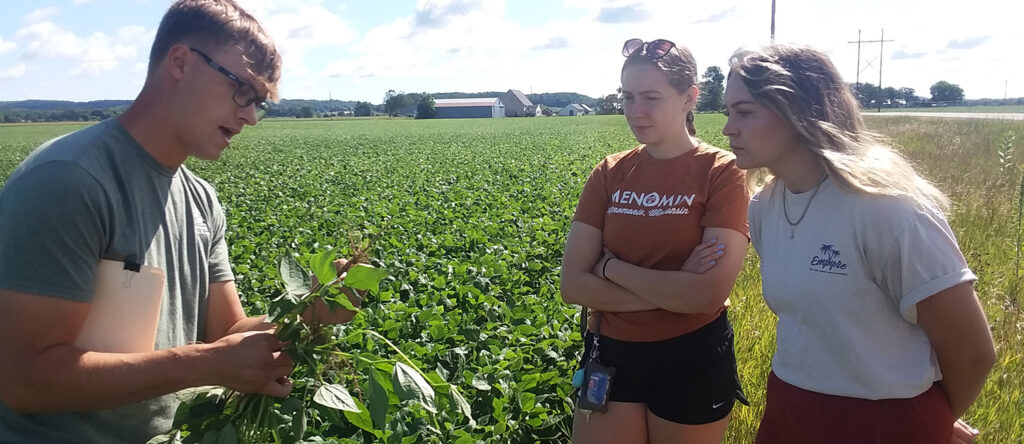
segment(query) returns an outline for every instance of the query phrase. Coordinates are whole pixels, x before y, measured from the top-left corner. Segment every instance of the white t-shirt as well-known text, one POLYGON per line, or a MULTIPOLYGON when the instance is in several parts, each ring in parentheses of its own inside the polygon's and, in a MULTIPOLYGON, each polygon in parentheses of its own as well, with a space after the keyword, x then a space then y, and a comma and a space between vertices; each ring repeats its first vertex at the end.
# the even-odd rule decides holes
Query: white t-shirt
POLYGON ((942 376, 934 352, 926 335, 917 323, 916 303, 942 290, 977 279, 967 265, 946 219, 939 210, 917 208, 909 199, 875 196, 845 191, 828 178, 811 201, 812 191, 793 195, 778 179, 755 196, 748 207, 752 243, 760 256, 764 299, 777 317, 777 348, 771 365, 776 375, 787 383, 814 392, 866 399, 911 398, 925 391, 942 376), (793 239, 783 211, 783 191, 792 222, 808 207, 805 218, 796 226, 793 239))

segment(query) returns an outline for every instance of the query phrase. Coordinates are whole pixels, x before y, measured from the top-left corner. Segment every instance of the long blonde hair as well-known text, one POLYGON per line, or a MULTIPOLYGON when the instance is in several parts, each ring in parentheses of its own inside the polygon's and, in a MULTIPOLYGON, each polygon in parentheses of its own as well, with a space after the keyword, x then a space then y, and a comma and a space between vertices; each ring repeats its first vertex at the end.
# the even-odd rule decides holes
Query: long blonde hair
MULTIPOLYGON (((849 190, 875 195, 895 196, 910 198, 916 205, 949 211, 949 199, 927 180, 920 176, 905 158, 884 142, 883 138, 866 130, 858 103, 826 54, 814 48, 777 44, 755 50, 745 49, 738 51, 731 57, 729 76, 738 75, 756 102, 769 108, 793 127, 804 140, 805 146, 818 155, 829 174, 838 185, 849 190)), ((747 176, 760 176, 766 180, 773 180, 765 171, 747 176)))

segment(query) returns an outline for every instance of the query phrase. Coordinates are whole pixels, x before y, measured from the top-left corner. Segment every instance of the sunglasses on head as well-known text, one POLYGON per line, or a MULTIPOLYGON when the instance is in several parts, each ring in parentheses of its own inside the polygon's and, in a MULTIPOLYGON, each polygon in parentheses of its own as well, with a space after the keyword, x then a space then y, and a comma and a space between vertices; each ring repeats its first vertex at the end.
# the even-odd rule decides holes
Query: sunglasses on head
POLYGON ((628 57, 639 51, 643 54, 647 55, 651 60, 657 60, 666 56, 676 45, 672 42, 667 40, 661 39, 654 40, 649 42, 645 42, 638 38, 635 38, 625 41, 622 51, 623 56, 628 57))

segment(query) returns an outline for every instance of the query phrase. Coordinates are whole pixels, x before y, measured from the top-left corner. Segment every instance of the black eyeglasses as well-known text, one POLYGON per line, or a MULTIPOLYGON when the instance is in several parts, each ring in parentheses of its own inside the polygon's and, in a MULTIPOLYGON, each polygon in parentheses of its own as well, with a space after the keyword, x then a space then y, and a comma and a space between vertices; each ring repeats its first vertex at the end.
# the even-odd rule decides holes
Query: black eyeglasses
POLYGON ((639 51, 643 54, 647 55, 651 60, 658 60, 664 57, 676 46, 673 42, 663 39, 659 39, 648 42, 643 42, 639 37, 625 41, 622 51, 623 56, 628 57, 639 51))
POLYGON ((189 49, 203 58, 208 65, 236 83, 236 88, 233 95, 233 100, 240 108, 245 108, 251 105, 255 105, 256 109, 256 116, 258 120, 265 116, 271 107, 266 98, 258 95, 255 88, 235 75, 201 51, 190 47, 189 49))

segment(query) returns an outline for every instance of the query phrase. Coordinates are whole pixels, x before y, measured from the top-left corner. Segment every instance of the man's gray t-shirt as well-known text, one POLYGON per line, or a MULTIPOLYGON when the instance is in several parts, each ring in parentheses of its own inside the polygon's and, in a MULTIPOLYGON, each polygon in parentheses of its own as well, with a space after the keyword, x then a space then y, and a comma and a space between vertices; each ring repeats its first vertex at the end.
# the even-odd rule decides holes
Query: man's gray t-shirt
MULTIPOLYGON (((155 345, 156 350, 180 346, 203 339, 209 283, 233 280, 225 239, 225 217, 212 187, 183 167, 168 169, 148 154, 114 118, 49 142, 37 149, 16 169, 0 192, 0 285, 2 289, 87 303, 93 296, 96 267, 101 259, 142 264, 163 270, 166 278, 155 345)), ((132 405, 105 411, 18 415, 0 402, 0 442, 54 442, 141 443, 169 429, 177 403, 173 394, 132 405)))

